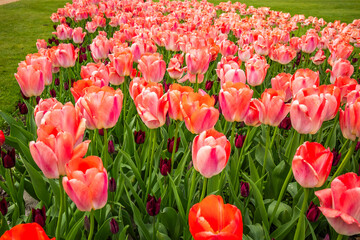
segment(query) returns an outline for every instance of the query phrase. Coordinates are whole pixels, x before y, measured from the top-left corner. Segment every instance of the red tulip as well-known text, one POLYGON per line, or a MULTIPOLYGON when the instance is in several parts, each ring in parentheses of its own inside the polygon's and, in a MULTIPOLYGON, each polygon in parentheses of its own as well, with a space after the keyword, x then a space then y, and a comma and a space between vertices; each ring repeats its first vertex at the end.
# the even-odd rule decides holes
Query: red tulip
POLYGON ((240 210, 236 206, 229 204, 224 204, 223 200, 221 196, 210 195, 202 200, 201 202, 196 204, 190 209, 189 216, 189 223, 190 231, 194 239, 195 240, 212 240, 216 239, 221 240, 242 240, 243 231, 243 227, 242 216, 240 210))
POLYGON ((103 166, 101 158, 94 156, 90 156, 85 158, 77 158, 73 159, 66 164, 66 172, 67 176, 63 178, 62 182, 65 191, 80 211, 89 211, 99 209, 105 206, 106 202, 107 202, 108 180, 106 169, 103 166))
POLYGON ((360 210, 359 200, 360 196, 360 177, 355 174, 351 172, 340 176, 334 179, 331 184, 331 188, 324 189, 319 191, 316 191, 315 194, 320 200, 320 210, 326 218, 331 226, 340 234, 348 236, 354 235, 360 233, 360 218, 359 214, 360 210))
POLYGON ((2 130, 0 130, 0 148, 5 142, 5 136, 2 130))
MULTIPOLYGON (((22 239, 41 240, 50 240, 48 236, 46 234, 44 230, 39 224, 35 223, 29 223, 25 224, 20 224, 15 226, 9 230, 4 233, 0 238, 0 240, 18 240, 22 239)), ((56 238, 52 238, 51 240, 56 240, 54 239, 56 238)))
POLYGON ((307 188, 321 187, 325 182, 329 175, 331 170, 333 159, 333 155, 329 148, 325 149, 321 144, 314 142, 306 142, 299 146, 296 152, 292 162, 292 167, 294 176, 296 180, 302 187, 307 188))

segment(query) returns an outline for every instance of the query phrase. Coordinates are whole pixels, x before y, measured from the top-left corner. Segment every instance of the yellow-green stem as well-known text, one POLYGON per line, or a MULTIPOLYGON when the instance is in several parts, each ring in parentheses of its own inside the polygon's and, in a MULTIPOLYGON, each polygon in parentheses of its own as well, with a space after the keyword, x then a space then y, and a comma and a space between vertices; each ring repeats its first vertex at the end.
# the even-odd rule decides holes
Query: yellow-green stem
POLYGON ((304 220, 305 215, 304 214, 307 207, 307 202, 309 194, 309 190, 308 188, 304 188, 304 197, 302 207, 300 212, 300 216, 298 222, 295 234, 294 239, 298 240, 302 240, 303 239, 299 239, 300 232, 303 224, 305 223, 306 224, 304 220))
POLYGON ((90 231, 89 233, 88 240, 91 240, 94 232, 94 210, 91 210, 90 215, 90 231))
POLYGON ((204 177, 203 186, 201 195, 200 200, 200 202, 204 199, 206 190, 207 182, 208 179, 204 177))
POLYGON ((179 123, 180 122, 176 121, 176 126, 174 136, 174 140, 172 153, 171 158, 171 170, 170 174, 173 174, 173 168, 175 161, 175 154, 177 146, 177 142, 179 127, 179 123))
POLYGON ((61 226, 63 211, 63 210, 64 192, 62 182, 62 176, 60 176, 59 179, 59 184, 60 198, 60 202, 59 215, 56 230, 56 239, 61 240, 60 229, 61 231, 61 226))

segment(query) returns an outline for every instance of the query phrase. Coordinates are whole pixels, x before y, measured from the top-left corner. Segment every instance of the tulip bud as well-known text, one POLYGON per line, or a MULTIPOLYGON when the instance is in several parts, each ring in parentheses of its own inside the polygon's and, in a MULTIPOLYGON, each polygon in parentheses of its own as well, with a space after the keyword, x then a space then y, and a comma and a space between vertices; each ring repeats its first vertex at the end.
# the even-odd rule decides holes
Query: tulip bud
POLYGON ((64 90, 68 90, 69 89, 69 85, 68 82, 65 82, 64 85, 64 90))
POLYGON ((164 176, 166 176, 170 173, 171 169, 171 159, 166 159, 160 158, 160 173, 164 176))
POLYGON ((353 65, 354 64, 358 61, 358 58, 353 58, 352 61, 353 65))
POLYGON ((329 234, 326 234, 325 238, 322 240, 330 240, 330 238, 329 234))
POLYGON ((54 98, 56 98, 56 93, 55 89, 51 89, 50 91, 50 95, 54 98))
POLYGON ((217 104, 219 99, 218 95, 211 95, 214 97, 215 101, 214 105, 216 105, 217 104))
POLYGON ((160 209, 161 197, 157 200, 156 199, 154 196, 148 195, 147 201, 146 208, 147 211, 150 216, 155 216, 159 213, 160 209))
POLYGON ((172 85, 170 83, 166 83, 166 79, 164 77, 163 82, 163 87, 165 92, 167 92, 169 90, 169 86, 172 85))
POLYGON ((42 209, 36 209, 32 208, 32 222, 36 222, 37 223, 42 227, 46 226, 45 225, 46 219, 46 213, 45 206, 43 206, 42 209))
MULTIPOLYGON (((53 25, 54 30, 58 29, 57 28, 57 25, 55 25, 57 24, 53 25)), ((49 39, 49 41, 51 40, 53 39, 49 39)))
POLYGON ((214 82, 209 80, 208 81, 207 80, 205 84, 205 88, 207 91, 211 90, 212 87, 214 82))
POLYGON ((332 151, 333 157, 333 161, 332 166, 337 166, 338 163, 341 158, 341 153, 339 153, 339 152, 335 150, 335 147, 332 151))
POLYGON ((108 145, 108 151, 111 155, 112 154, 115 152, 114 144, 112 140, 109 140, 108 145))
POLYGON ((117 222, 113 217, 110 221, 110 229, 113 234, 117 234, 119 231, 119 227, 117 222))
POLYGON ((278 127, 281 129, 290 130, 292 126, 291 124, 291 120, 290 117, 285 117, 281 122, 278 127))
POLYGON ((99 129, 98 132, 100 136, 104 136, 104 129, 99 129))
POLYGON ((58 39, 54 39, 56 40, 54 41, 56 46, 58 46, 60 42, 59 41, 58 39))
POLYGON ((85 47, 81 47, 80 50, 80 52, 85 53, 86 53, 86 48, 85 47))
POLYGON ((7 213, 8 211, 8 208, 7 203, 5 198, 2 198, 1 202, 0 200, 0 211, 4 217, 7 213))
POLYGON ((357 142, 355 149, 355 153, 356 152, 360 149, 360 142, 357 142))
POLYGON ((6 154, 2 157, 3 163, 4 168, 11 168, 15 166, 15 149, 13 148, 12 150, 8 150, 7 154, 6 154))
POLYGON ((57 87, 60 83, 60 82, 59 78, 55 78, 54 83, 57 87))
POLYGON ((36 98, 36 102, 38 105, 41 99, 40 96, 37 96, 36 98))
POLYGON ((248 197, 249 193, 249 183, 241 181, 240 184, 241 190, 240 188, 241 196, 244 197, 248 197))
MULTIPOLYGON (((53 44, 51 43, 53 42, 51 38, 49 38, 48 41, 49 44, 53 44)), ((54 28, 56 31, 56 26, 54 25, 55 26, 54 28)))
POLYGON ((21 103, 17 106, 19 106, 19 110, 21 114, 26 115, 28 113, 28 109, 25 103, 21 103))
POLYGON ((234 143, 236 148, 242 148, 246 137, 246 135, 236 134, 235 139, 235 143, 234 143))
MULTIPOLYGON (((169 153, 172 153, 173 152, 174 140, 174 136, 173 138, 169 138, 167 142, 167 149, 169 153)), ((178 137, 177 140, 175 152, 175 154, 178 150, 180 142, 180 137, 178 137)))
POLYGON ((88 217, 86 215, 84 218, 84 227, 86 231, 89 231, 90 229, 90 222, 88 217))
POLYGON ((146 135, 144 131, 140 130, 138 131, 134 131, 134 135, 135 141, 137 144, 141 144, 145 142, 145 137, 146 135))
POLYGON ((115 192, 116 190, 116 180, 114 178, 110 178, 109 181, 109 191, 111 192, 115 192))
POLYGON ((320 211, 317 205, 315 205, 311 200, 311 202, 307 211, 306 215, 307 219, 311 222, 316 222, 318 219, 320 215, 320 211))
POLYGON ((2 146, 5 142, 5 136, 2 130, 0 130, 0 146, 2 146))

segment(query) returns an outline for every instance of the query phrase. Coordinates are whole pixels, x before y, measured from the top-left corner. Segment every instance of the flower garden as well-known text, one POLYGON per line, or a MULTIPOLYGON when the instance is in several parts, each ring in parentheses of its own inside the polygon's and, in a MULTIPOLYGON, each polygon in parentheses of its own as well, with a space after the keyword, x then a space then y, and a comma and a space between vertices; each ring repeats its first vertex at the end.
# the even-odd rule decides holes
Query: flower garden
POLYGON ((360 49, 360 18, 348 24, 339 21, 327 22, 320 18, 274 11, 267 7, 256 8, 240 3, 222 2, 218 5, 203 1, 85 0, 74 0, 52 14, 50 19, 54 24, 53 36, 47 40, 37 39, 37 53, 30 53, 19 64, 14 76, 21 89, 22 101, 18 104, 19 116, 0 112, 9 129, 0 130, 1 163, 0 170, 0 239, 37 239, 76 240, 81 239, 210 240, 355 239, 360 233, 360 172, 359 168, 360 106, 360 49), (24 198, 26 191, 38 204, 28 214, 24 198))

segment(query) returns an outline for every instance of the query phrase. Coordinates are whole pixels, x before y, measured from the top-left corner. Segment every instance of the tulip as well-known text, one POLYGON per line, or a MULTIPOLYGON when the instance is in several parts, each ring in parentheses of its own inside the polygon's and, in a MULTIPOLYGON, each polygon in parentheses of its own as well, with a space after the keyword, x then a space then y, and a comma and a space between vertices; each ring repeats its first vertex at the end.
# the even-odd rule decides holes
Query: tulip
POLYGON ((5 136, 2 130, 0 130, 0 148, 5 142, 5 136))
POLYGON ((117 186, 116 181, 114 178, 110 178, 109 181, 109 186, 108 187, 110 192, 116 192, 116 184, 117 186))
POLYGON ((315 56, 310 58, 315 65, 320 65, 324 62, 326 58, 325 54, 323 50, 319 49, 316 53, 315 56))
POLYGON ((198 48, 200 49, 192 49, 188 51, 185 57, 186 62, 188 70, 189 73, 193 75, 204 74, 205 74, 208 69, 210 61, 211 61, 211 54, 209 54, 207 49, 203 48, 198 48))
POLYGON ((163 79, 166 69, 166 64, 164 60, 162 60, 162 56, 158 53, 153 53, 155 54, 144 54, 139 61, 138 69, 140 70, 143 75, 145 80, 148 82, 159 82, 163 79))
POLYGON ((250 101, 254 92, 246 85, 242 83, 237 83, 227 82, 223 84, 219 94, 219 100, 221 109, 225 119, 230 122, 235 122, 233 121, 239 122, 244 121, 250 105, 250 101))
POLYGON ((161 175, 166 176, 170 173, 171 169, 171 159, 166 159, 160 158, 160 165, 159 163, 160 171, 161 175))
POLYGON ((291 124, 291 120, 290 117, 285 117, 279 125, 278 127, 281 129, 290 130, 292 126, 291 124))
POLYGON ((120 89, 115 90, 110 87, 104 87, 100 88, 95 86, 90 87, 86 88, 84 96, 79 98, 75 106, 80 110, 86 120, 86 127, 89 129, 93 129, 110 128, 114 127, 119 118, 122 107, 123 101, 123 95, 120 89))
POLYGON ((89 211, 99 209, 105 206, 108 197, 107 193, 108 189, 108 179, 106 170, 103 166, 101 158, 94 156, 90 156, 85 158, 75 158, 70 161, 66 164, 66 172, 67 176, 63 178, 62 182, 65 191, 72 201, 76 204, 77 208, 81 211, 89 211))
POLYGON ((115 152, 114 144, 112 140, 109 140, 108 143, 108 151, 111 155, 112 154, 115 152))
POLYGON ((339 59, 335 61, 332 67, 332 71, 329 69, 326 70, 326 73, 330 72, 330 81, 333 85, 338 77, 349 77, 349 79, 354 72, 354 68, 348 60, 343 59, 339 59))
POLYGON ((15 75, 15 77, 20 87, 22 92, 26 97, 39 96, 40 96, 43 91, 45 87, 45 83, 44 74, 41 70, 36 69, 33 65, 19 64, 19 67, 17 68, 17 72, 15 75))
POLYGON ((254 103, 259 111, 259 119, 261 123, 270 125, 271 126, 278 126, 282 120, 286 117, 290 110, 290 104, 284 104, 285 97, 285 93, 281 90, 267 89, 261 94, 261 100, 255 99, 254 103))
POLYGON ((71 44, 60 44, 56 50, 55 52, 55 56, 57 61, 59 65, 60 66, 64 68, 73 67, 78 56, 78 53, 79 49, 77 49, 75 50, 73 45, 71 44))
POLYGON ((329 175, 331 170, 333 160, 333 156, 329 148, 325 149, 321 144, 314 142, 305 142, 304 144, 300 145, 296 151, 295 155, 292 162, 292 167, 294 176, 296 180, 302 187, 307 188, 321 187, 325 182, 329 175))
POLYGON ((341 158, 341 153, 339 153, 335 148, 332 150, 333 158, 333 162, 332 166, 337 166, 337 165, 339 162, 341 158))
POLYGON ((40 127, 42 119, 48 111, 49 112, 50 112, 56 109, 61 109, 63 106, 63 104, 59 102, 56 98, 49 98, 47 99, 41 99, 36 107, 35 106, 34 113, 35 122, 38 128, 39 127, 40 127))
POLYGON ((169 64, 168 63, 168 68, 166 69, 169 74, 170 78, 178 80, 179 79, 182 77, 184 72, 185 72, 185 68, 181 68, 181 62, 178 58, 174 57, 175 58, 171 58, 169 64))
POLYGON ((253 126, 256 127, 261 125, 261 123, 259 119, 259 111, 255 103, 254 103, 256 99, 251 99, 249 107, 249 111, 248 111, 244 120, 244 123, 249 126, 253 126))
POLYGON ((42 49, 46 49, 47 47, 47 42, 43 39, 37 39, 36 46, 38 50, 42 49))
POLYGON ((137 131, 135 129, 134 134, 134 138, 136 143, 139 144, 143 144, 145 141, 145 132, 141 130, 137 131))
POLYGON ((235 138, 235 142, 234 144, 236 148, 242 148, 246 137, 246 135, 236 134, 235 138))
POLYGON ((0 211, 3 216, 5 216, 7 214, 8 210, 8 206, 7 202, 5 198, 2 198, 1 202, 0 200, 0 211))
POLYGON ((220 53, 225 57, 232 55, 235 55, 238 49, 238 48, 232 41, 228 40, 223 40, 220 44, 220 53))
POLYGON ((256 54, 264 56, 264 55, 268 55, 269 53, 272 42, 270 38, 268 36, 264 35, 259 35, 257 40, 253 43, 256 54))
POLYGON ((74 29, 72 33, 72 36, 74 43, 78 43, 76 44, 82 43, 86 34, 85 32, 81 32, 84 30, 80 27, 78 27, 74 29))
MULTIPOLYGON (((173 138, 169 138, 167 142, 167 149, 169 153, 172 153, 173 151, 174 141, 175 143, 174 136, 173 138)), ((175 154, 178 150, 180 141, 180 137, 178 137, 176 141, 177 141, 176 145, 175 154)))
POLYGON ((318 33, 310 32, 308 30, 307 34, 303 35, 301 39, 301 47, 303 52, 307 53, 311 53, 315 50, 317 46, 319 41, 319 36, 316 34, 318 33))
POLYGON ((15 153, 15 149, 13 147, 11 150, 9 149, 6 154, 2 157, 3 163, 3 167, 9 169, 14 167, 16 163, 15 153))
POLYGON ((242 216, 240 210, 236 206, 229 204, 224 204, 223 200, 221 196, 210 195, 205 198, 199 203, 193 205, 189 212, 189 227, 190 232, 195 240, 225 239, 241 240, 243 236, 243 227, 242 216))
POLYGON ((228 161, 230 155, 231 149, 231 145, 224 134, 220 133, 213 129, 209 129, 196 136, 193 141, 192 150, 192 159, 193 165, 196 171, 200 172, 204 177, 209 178, 220 173, 225 167, 228 161))
POLYGON ((109 40, 106 37, 106 35, 99 34, 99 35, 95 37, 90 45, 91 53, 92 56, 96 63, 97 62, 100 60, 103 60, 107 58, 111 48, 111 44, 109 40))
POLYGON ((334 118, 335 118, 336 115, 340 106, 341 98, 341 89, 333 85, 323 85, 319 87, 319 92, 324 95, 326 103, 325 104, 325 114, 324 121, 330 120, 334 118))
POLYGON ((180 102, 184 93, 193 92, 192 88, 188 86, 182 86, 178 84, 174 83, 176 84, 171 84, 169 87, 168 96, 169 106, 169 110, 168 112, 171 119, 183 121, 183 118, 180 106, 180 102))
POLYGON ((291 123, 296 131, 302 134, 315 134, 320 128, 325 118, 326 110, 326 100, 324 95, 319 93, 318 88, 306 88, 299 91, 295 96, 292 103, 291 102, 290 113, 291 123))
POLYGON ((255 55, 247 61, 245 65, 246 67, 246 73, 247 83, 252 86, 256 86, 261 85, 264 80, 267 73, 267 69, 268 69, 270 65, 268 64, 267 63, 265 57, 257 55, 255 55))
POLYGON ((279 44, 275 46, 272 46, 270 49, 269 57, 274 61, 276 61, 283 65, 285 65, 289 63, 295 58, 296 54, 296 52, 292 47, 284 45, 279 44))
POLYGON ((164 96, 162 86, 154 85, 156 86, 151 86, 143 89, 141 93, 134 100, 138 114, 139 114, 142 120, 148 128, 152 129, 157 128, 165 124, 167 112, 168 112, 169 104, 167 98, 167 93, 164 96))
MULTIPOLYGON (((0 240, 8 240, 21 239, 42 240, 50 240, 48 236, 46 234, 44 230, 39 224, 35 223, 29 223, 25 224, 20 224, 15 226, 9 230, 4 233, 0 238, 0 240)), ((56 238, 52 238, 51 240, 56 240, 54 239, 56 238)))
POLYGON ((242 49, 239 49, 238 52, 239 59, 244 62, 246 62, 252 57, 254 53, 254 49, 253 45, 246 45, 242 46, 242 49))
POLYGON ((21 103, 18 105, 20 113, 24 115, 26 115, 28 113, 28 109, 25 103, 21 103))
POLYGON ((312 70, 308 69, 298 69, 294 74, 291 79, 291 89, 293 96, 302 89, 305 88, 310 88, 315 86, 318 87, 319 85, 319 72, 313 72, 312 70))
POLYGON ((130 50, 128 49, 126 49, 126 50, 114 53, 113 57, 111 54, 109 57, 113 58, 112 61, 114 63, 114 67, 116 71, 119 76, 130 76, 131 73, 133 68, 133 56, 130 50))
POLYGON ((73 29, 71 28, 66 24, 61 24, 56 27, 56 32, 53 32, 54 36, 55 34, 59 40, 66 40, 71 39, 72 35, 73 29))
POLYGON ((360 209, 359 202, 360 194, 359 196, 360 184, 360 177, 351 172, 352 173, 347 173, 336 178, 331 182, 331 188, 320 190, 315 192, 315 195, 319 198, 320 202, 320 210, 326 218, 330 225, 334 228, 337 233, 348 236, 354 235, 360 233, 359 213, 360 209))
POLYGON ((308 208, 306 215, 307 219, 311 222, 315 222, 317 221, 319 217, 321 212, 318 206, 316 205, 311 201, 311 202, 308 208))
POLYGON ((273 89, 277 90, 281 90, 285 92, 285 102, 289 101, 292 97, 291 86, 291 79, 292 75, 288 73, 281 73, 271 79, 271 85, 273 89))
POLYGON ((85 94, 85 90, 86 88, 94 85, 94 82, 91 80, 79 80, 74 83, 72 88, 70 90, 74 98, 75 102, 77 102, 79 98, 84 96, 85 94))
POLYGON ((112 233, 113 234, 117 234, 119 231, 119 226, 116 220, 114 219, 116 218, 112 218, 110 221, 110 229, 112 233))
POLYGON ((182 98, 180 102, 180 106, 185 123, 186 127, 190 132, 198 134, 210 128, 214 127, 219 117, 219 111, 214 108, 215 101, 214 98, 206 94, 204 95, 197 93, 190 92, 182 95, 182 98))
POLYGON ((246 77, 244 72, 240 67, 238 61, 237 63, 237 58, 231 59, 233 58, 227 57, 229 58, 222 58, 220 62, 217 65, 217 67, 216 72, 221 81, 221 85, 229 81, 236 83, 240 82, 242 83, 246 83, 246 77))
POLYGON ((32 208, 32 222, 36 222, 37 223, 42 227, 46 226, 45 225, 46 217, 46 210, 44 205, 42 208, 43 209, 36 209, 32 208))
POLYGON ((84 227, 86 231, 89 231, 90 229, 90 221, 88 217, 88 216, 85 215, 84 220, 84 227))
POLYGON ((45 80, 45 85, 50 85, 52 82, 52 64, 49 58, 48 57, 37 54, 30 54, 26 56, 26 61, 25 61, 27 65, 32 65, 36 70, 40 70, 43 74, 44 82, 45 80))
POLYGON ((241 196, 245 198, 249 196, 249 183, 241 181, 240 184, 240 188, 241 196))
POLYGON ((146 206, 147 213, 151 216, 155 216, 160 212, 161 196, 157 201, 155 197, 155 196, 148 195, 146 206))
POLYGON ((339 120, 340 122, 340 126, 343 136, 347 139, 349 139, 353 141, 358 137, 360 137, 360 125, 358 121, 358 119, 360 112, 360 98, 357 98, 355 102, 346 104, 346 105, 344 110, 340 109, 340 116, 339 120))
POLYGON ((356 90, 356 89, 358 82, 354 79, 347 77, 338 77, 335 81, 334 85, 339 88, 340 88, 341 92, 341 101, 346 102, 347 96, 351 91, 356 90))

